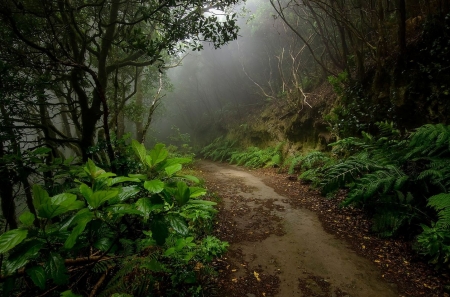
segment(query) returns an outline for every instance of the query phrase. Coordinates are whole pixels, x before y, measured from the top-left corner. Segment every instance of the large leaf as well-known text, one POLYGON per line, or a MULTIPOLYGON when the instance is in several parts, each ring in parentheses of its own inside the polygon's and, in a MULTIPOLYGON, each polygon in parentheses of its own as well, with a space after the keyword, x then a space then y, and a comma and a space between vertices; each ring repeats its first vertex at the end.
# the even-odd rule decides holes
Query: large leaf
POLYGON ((62 285, 67 283, 68 281, 67 269, 64 263, 64 259, 61 256, 61 255, 55 252, 51 252, 48 260, 45 267, 46 269, 46 274, 48 278, 53 279, 54 283, 58 285, 62 285))
POLYGON ((50 198, 47 192, 40 186, 36 184, 34 185, 33 186, 33 204, 36 209, 40 207, 40 206, 49 202, 50 200, 50 198))
POLYGON ((116 204, 106 208, 106 211, 111 213, 111 215, 118 215, 131 214, 135 214, 140 215, 141 213, 140 211, 136 209, 130 204, 116 204))
POLYGON ((180 164, 175 164, 164 168, 165 171, 168 176, 172 176, 175 173, 181 170, 182 169, 182 165, 180 164))
POLYGON ((179 205, 181 206, 185 204, 189 201, 190 197, 190 191, 188 186, 183 182, 178 182, 177 185, 177 190, 175 194, 175 197, 179 205))
POLYGON ((29 230, 17 229, 13 229, 15 230, 11 230, 4 233, 0 236, 0 254, 8 251, 13 248, 19 244, 27 237, 28 231, 29 230))
POLYGON ((44 218, 50 219, 57 216, 69 211, 70 210, 66 207, 60 205, 56 205, 48 203, 42 205, 37 209, 38 215, 39 217, 44 218))
POLYGON ((118 201, 119 202, 123 202, 136 195, 140 190, 138 187, 134 186, 130 186, 126 187, 122 187, 121 192, 120 191, 117 197, 118 201))
POLYGON ((26 270, 26 272, 30 277, 35 285, 39 287, 40 289, 44 289, 47 277, 46 279, 46 274, 42 266, 35 266, 26 270))
POLYGON ((152 234, 152 238, 155 240, 158 245, 162 245, 166 242, 165 241, 169 234, 168 226, 162 217, 157 217, 152 221, 151 228, 152 234))
POLYGON ((83 208, 85 205, 83 201, 79 201, 75 195, 68 193, 62 193, 51 198, 49 202, 45 204, 43 204, 37 209, 39 217, 51 219, 52 218, 62 214, 68 211, 83 208))
POLYGON ((94 179, 107 172, 104 170, 96 166, 94 162, 90 159, 89 158, 84 168, 85 173, 86 172, 94 179))
POLYGON ((164 144, 159 143, 154 146, 154 147, 150 152, 152 166, 153 166, 163 161, 167 158, 168 154, 168 152, 164 144))
POLYGON ((64 247, 67 249, 71 249, 75 244, 78 237, 85 229, 87 224, 94 218, 94 214, 87 209, 83 209, 81 210, 80 210, 72 221, 72 225, 76 224, 71 233, 64 243, 64 247))
POLYGON ((156 201, 158 203, 153 203, 151 199, 149 198, 141 198, 134 204, 136 205, 136 209, 140 211, 143 216, 147 219, 152 211, 157 209, 161 209, 165 206, 164 205, 162 200, 156 201))
POLYGON ((23 225, 27 226, 28 227, 32 225, 35 219, 35 215, 28 211, 26 211, 20 215, 19 219, 23 225))
POLYGON ((135 153, 143 164, 145 164, 145 158, 147 154, 146 149, 144 145, 135 140, 132 140, 132 144, 131 144, 133 149, 135 153))
POLYGON ((179 176, 182 177, 193 182, 197 184, 201 182, 200 181, 197 177, 190 175, 183 175, 179 176))
POLYGON ((164 188, 164 184, 162 181, 158 180, 153 180, 149 181, 145 181, 144 184, 144 188, 148 190, 149 192, 154 193, 160 193, 164 188))
POLYGON ((136 178, 140 180, 147 180, 147 175, 143 174, 129 174, 128 176, 131 178, 136 178))
POLYGON ((63 193, 52 197, 51 199, 51 203, 57 205, 67 206, 71 204, 76 201, 77 198, 76 195, 68 193, 63 193))
POLYGON ((98 249, 105 252, 109 250, 112 245, 114 244, 114 239, 107 237, 103 237, 94 242, 93 246, 98 249))
POLYGON ((205 195, 207 192, 207 190, 203 188, 197 187, 190 187, 190 198, 193 198, 205 195))
POLYGON ((168 216, 168 220, 170 225, 175 231, 176 232, 183 236, 186 236, 188 233, 188 227, 185 221, 182 217, 178 216, 168 216))
POLYGON ((127 182, 140 182, 140 180, 139 178, 135 178, 129 177, 120 176, 118 177, 114 177, 116 178, 109 179, 108 184, 110 186, 112 186, 118 183, 127 182))
POLYGON ((88 203, 91 207, 95 209, 97 208, 107 201, 117 196, 118 195, 118 191, 114 190, 109 190, 111 191, 102 191, 94 192, 90 198, 86 200, 88 201, 88 203))
POLYGON ((203 200, 195 199, 190 199, 188 203, 189 204, 200 204, 213 206, 218 204, 215 202, 203 200))
POLYGON ((5 271, 6 275, 15 273, 19 269, 23 267, 29 260, 35 257, 43 246, 43 242, 35 239, 28 242, 24 242, 20 245, 16 247, 15 251, 9 256, 7 261, 5 264, 5 271))
POLYGON ((79 187, 80 192, 82 195, 86 200, 90 199, 93 193, 92 189, 88 186, 86 184, 82 183, 79 187))

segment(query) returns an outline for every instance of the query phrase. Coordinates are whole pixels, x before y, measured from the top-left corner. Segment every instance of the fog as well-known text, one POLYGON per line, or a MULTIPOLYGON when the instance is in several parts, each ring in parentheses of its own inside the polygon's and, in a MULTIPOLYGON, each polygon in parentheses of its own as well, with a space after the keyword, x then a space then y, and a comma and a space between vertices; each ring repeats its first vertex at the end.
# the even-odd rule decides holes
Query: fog
POLYGON ((276 59, 272 56, 282 35, 281 24, 272 17, 274 13, 268 1, 250 1, 244 6, 237 7, 236 10, 241 16, 239 23, 240 30, 238 39, 218 49, 205 42, 203 51, 187 53, 180 66, 168 69, 167 74, 174 91, 167 93, 162 107, 154 119, 150 139, 178 145, 187 139, 179 140, 180 136, 185 138, 189 137, 194 145, 204 145, 224 133, 227 126, 236 119, 241 119, 267 99, 263 89, 270 89, 270 83, 274 88, 277 83, 276 59))

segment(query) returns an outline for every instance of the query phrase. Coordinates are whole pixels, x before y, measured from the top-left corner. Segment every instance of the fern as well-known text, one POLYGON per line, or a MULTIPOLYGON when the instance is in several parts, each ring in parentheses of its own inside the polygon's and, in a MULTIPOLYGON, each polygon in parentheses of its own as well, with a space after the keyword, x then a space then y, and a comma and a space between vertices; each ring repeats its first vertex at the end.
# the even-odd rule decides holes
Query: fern
POLYGON ((201 150, 201 154, 206 158, 210 158, 214 161, 219 161, 221 162, 229 159, 235 148, 234 148, 236 141, 227 140, 222 137, 218 137, 210 144, 206 146, 201 150))
POLYGON ((438 157, 448 157, 450 152, 450 127, 442 124, 433 125, 431 124, 427 124, 417 129, 410 137, 409 147, 410 151, 408 153, 407 157, 422 157, 426 156, 431 157, 435 156, 438 157))
POLYGON ((272 166, 281 164, 282 161, 281 146, 280 144, 275 147, 271 147, 264 149, 260 149, 257 147, 249 147, 244 151, 236 152, 232 153, 230 159, 230 163, 252 168, 258 168, 272 166))
MULTIPOLYGON (((153 270, 159 270, 153 257, 150 256, 146 257, 133 256, 125 258, 122 262, 119 269, 115 271, 114 275, 108 283, 105 289, 99 295, 99 297, 105 297, 110 296, 115 293, 127 293, 136 296, 148 296, 153 286, 154 281, 153 272, 148 268, 153 268, 153 270)), ((164 269, 162 265, 160 269, 164 269)))

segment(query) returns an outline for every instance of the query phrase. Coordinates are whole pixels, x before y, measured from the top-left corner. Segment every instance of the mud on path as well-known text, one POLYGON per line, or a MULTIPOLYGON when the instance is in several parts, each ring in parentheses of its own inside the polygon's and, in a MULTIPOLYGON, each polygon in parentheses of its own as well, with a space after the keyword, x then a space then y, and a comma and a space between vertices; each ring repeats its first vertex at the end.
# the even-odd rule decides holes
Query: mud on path
POLYGON ((380 272, 372 262, 358 255, 349 248, 345 242, 324 231, 316 214, 305 209, 291 206, 288 198, 276 193, 273 188, 266 185, 261 178, 237 167, 200 160, 197 165, 206 181, 206 187, 219 194, 223 200, 217 221, 216 236, 230 243, 229 252, 216 263, 220 272, 220 287, 222 296, 252 297, 257 296, 339 296, 398 296, 396 286, 382 279, 380 272))

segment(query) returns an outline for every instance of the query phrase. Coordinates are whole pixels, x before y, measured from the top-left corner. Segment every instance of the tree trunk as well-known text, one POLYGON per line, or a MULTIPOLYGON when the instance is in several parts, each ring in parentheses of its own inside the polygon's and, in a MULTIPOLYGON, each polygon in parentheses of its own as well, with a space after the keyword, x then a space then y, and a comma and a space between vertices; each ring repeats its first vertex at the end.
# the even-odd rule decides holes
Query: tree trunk
MULTIPOLYGON (((136 106, 137 106, 143 109, 143 99, 142 80, 142 76, 136 77, 137 81, 137 85, 136 102, 136 106)), ((138 141, 142 141, 143 137, 144 128, 143 125, 143 113, 139 118, 139 120, 135 122, 136 132, 136 138, 138 141)))
POLYGON ((398 7, 397 8, 398 28, 398 41, 400 52, 402 56, 407 53, 405 52, 407 51, 406 44, 406 5, 405 0, 397 0, 398 7))
MULTIPOLYGON (((0 166, 0 178, 2 182, 0 189, 1 209, 4 217, 10 229, 15 229, 18 227, 16 217, 16 207, 14 199, 13 184, 11 178, 10 171, 7 166, 0 166)), ((4 146, 3 141, 0 141, 0 159, 4 158, 4 146)))

